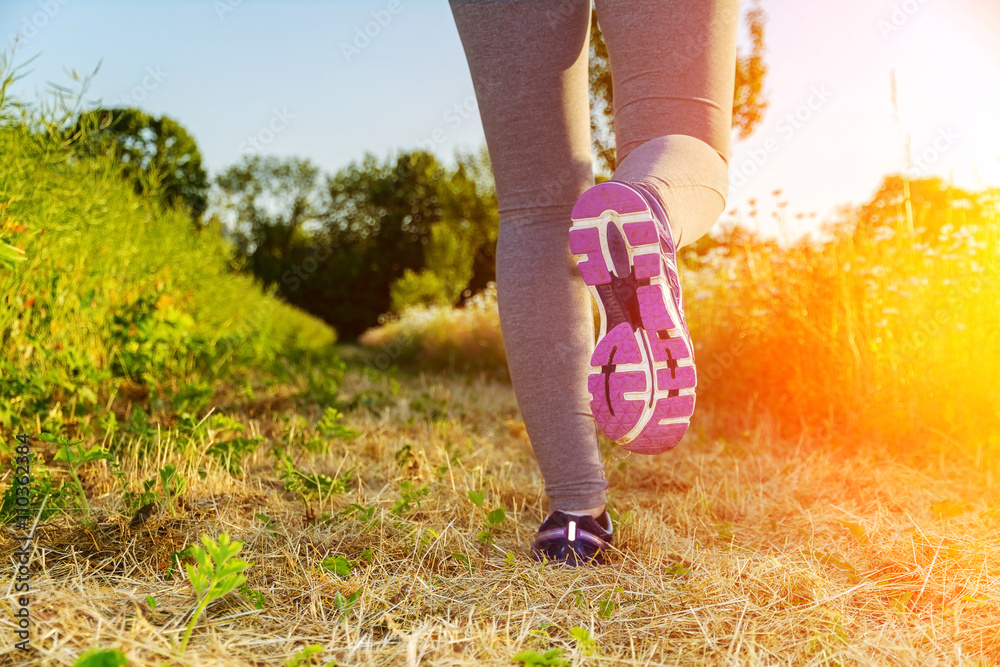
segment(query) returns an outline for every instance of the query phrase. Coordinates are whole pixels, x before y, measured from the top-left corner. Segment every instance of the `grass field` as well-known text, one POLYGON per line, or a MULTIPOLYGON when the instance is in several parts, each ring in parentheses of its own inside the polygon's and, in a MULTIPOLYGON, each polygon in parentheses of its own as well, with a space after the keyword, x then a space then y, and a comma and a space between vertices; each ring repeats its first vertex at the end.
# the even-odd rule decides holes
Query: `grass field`
POLYGON ((467 309, 414 311, 363 337, 373 350, 337 344, 333 329, 278 300, 233 268, 218 230, 195 231, 184 211, 166 210, 122 181, 111 159, 74 157, 60 120, 5 101, 0 87, 0 489, 0 547, 12 563, 0 605, 0 664, 25 665, 647 665, 986 665, 1000 662, 1000 498, 994 478, 1000 471, 995 298, 1000 279, 995 218, 953 221, 918 239, 883 229, 876 234, 841 233, 821 248, 805 242, 789 249, 734 233, 710 254, 684 258, 688 308, 702 375, 696 421, 683 446, 658 458, 631 456, 604 442, 616 543, 606 568, 571 570, 533 562, 527 552, 545 510, 541 481, 503 364, 494 300, 487 292, 467 309), (17 648, 19 612, 30 617, 30 647, 17 648), (30 534, 27 564, 16 553, 30 534))
MULTIPOLYGON (((525 555, 544 512, 539 477, 508 385, 424 374, 389 378, 352 365, 343 378, 341 394, 355 404, 345 423, 358 434, 342 433, 325 455, 307 451, 319 414, 290 408, 298 385, 279 386, 225 412, 248 433, 285 446, 297 470, 347 481, 339 489, 291 492, 264 448, 242 460, 242 474, 234 476, 201 457, 185 456, 178 472, 190 481, 173 517, 164 509, 132 528, 105 464, 89 464, 83 479, 92 507, 89 523, 64 513, 39 528, 31 610, 35 627, 33 664, 68 665, 88 647, 120 648, 133 664, 285 664, 309 645, 320 645, 315 664, 513 664, 513 656, 559 648, 568 664, 994 664, 1000 657, 997 581, 1000 553, 995 536, 1000 504, 994 483, 970 466, 902 465, 872 456, 845 455, 832 446, 779 440, 763 426, 732 441, 694 436, 671 454, 648 459, 609 450, 607 466, 617 527, 616 548, 606 569, 563 569, 537 564, 525 555), (248 587, 262 594, 261 609, 236 592, 209 607, 183 657, 175 649, 195 600, 186 576, 166 573, 172 556, 201 534, 217 535, 225 530, 244 543, 248 587), (485 534, 487 511, 503 507, 506 517, 485 534), (468 492, 485 492, 481 508, 472 503, 468 492)), ((185 441, 167 429, 151 437, 148 459, 126 463, 129 473, 143 479, 180 451, 200 452, 232 435, 228 428, 207 428, 199 441, 185 441)), ((18 661, 8 643, 0 660, 18 661)))

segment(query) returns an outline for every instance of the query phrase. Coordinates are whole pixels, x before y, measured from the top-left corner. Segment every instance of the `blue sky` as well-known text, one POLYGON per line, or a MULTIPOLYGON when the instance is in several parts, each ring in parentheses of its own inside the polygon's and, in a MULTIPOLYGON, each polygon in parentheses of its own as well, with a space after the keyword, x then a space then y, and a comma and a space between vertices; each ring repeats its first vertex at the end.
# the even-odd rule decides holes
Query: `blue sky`
MULTIPOLYGON (((431 146, 442 157, 483 144, 482 130, 461 45, 446 0, 356 0, 329 2, 284 2, 252 0, 161 0, 142 2, 75 0, 2 0, 0 14, 5 39, 21 35, 15 63, 40 53, 12 93, 27 100, 44 95, 49 82, 68 85, 67 68, 88 74, 101 61, 86 98, 109 105, 124 103, 176 118, 196 137, 209 172, 216 173, 253 151, 308 157, 330 173, 371 151, 382 158, 395 151, 431 146), (367 25, 374 38, 354 42, 367 25)), ((911 136, 914 175, 940 175, 968 188, 1000 185, 1000 3, 990 0, 849 0, 835 3, 762 0, 769 17, 767 37, 769 112, 760 130, 733 148, 730 209, 746 212, 750 198, 761 202, 760 228, 771 234, 778 229, 766 216, 778 188, 792 212, 814 212, 828 219, 840 205, 861 203, 871 197, 883 175, 904 167, 902 129, 911 136), (890 101, 890 73, 895 68, 902 124, 895 122, 890 101)), ((792 236, 815 223, 792 220, 786 228, 792 236)))

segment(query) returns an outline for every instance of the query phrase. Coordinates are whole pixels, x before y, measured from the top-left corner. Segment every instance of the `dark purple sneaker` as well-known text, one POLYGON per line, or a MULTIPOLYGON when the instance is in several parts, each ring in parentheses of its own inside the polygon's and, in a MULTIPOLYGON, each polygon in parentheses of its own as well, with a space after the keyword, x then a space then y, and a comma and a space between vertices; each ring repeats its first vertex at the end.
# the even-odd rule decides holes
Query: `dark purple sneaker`
POLYGON ((588 380, 593 416, 603 433, 629 451, 654 455, 677 446, 686 432, 694 410, 696 378, 693 348, 685 321, 674 245, 665 212, 654 194, 643 186, 608 180, 591 188, 575 203, 569 240, 581 274, 602 314, 600 334, 591 361, 593 370, 588 380))
POLYGON ((532 547, 534 559, 566 564, 572 566, 597 565, 604 564, 603 551, 609 548, 612 540, 612 526, 609 514, 605 511, 597 520, 588 515, 580 516, 567 514, 560 511, 555 511, 547 517, 540 527, 532 547))

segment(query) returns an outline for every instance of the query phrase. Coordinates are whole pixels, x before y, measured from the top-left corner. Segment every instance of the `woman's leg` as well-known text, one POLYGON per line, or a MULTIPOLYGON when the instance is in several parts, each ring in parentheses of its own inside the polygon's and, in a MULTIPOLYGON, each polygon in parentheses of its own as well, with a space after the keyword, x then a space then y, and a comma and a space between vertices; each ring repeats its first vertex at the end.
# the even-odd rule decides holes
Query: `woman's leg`
POLYGON ((597 0, 597 12, 607 43, 614 85, 615 125, 619 164, 612 181, 590 189, 574 207, 571 246, 579 261, 580 273, 601 309, 601 335, 592 358, 589 381, 594 417, 603 432, 627 450, 653 455, 678 446, 688 429, 695 404, 696 377, 693 348, 685 320, 675 249, 702 236, 724 210, 735 63, 735 43, 738 14, 738 0, 597 0))
POLYGON ((593 184, 588 95, 589 0, 452 0, 451 6, 472 75, 495 177, 500 211, 500 226, 497 247, 497 289, 502 331, 515 395, 546 484, 550 509, 572 511, 603 508, 606 487, 587 386, 594 335, 590 296, 578 273, 567 242, 571 211, 577 198, 593 184))
POLYGON ((705 234, 724 210, 728 186, 728 168, 739 8, 738 0, 597 0, 598 19, 608 46, 614 86, 615 126, 618 164, 614 180, 650 184, 662 198, 678 248, 692 243, 705 234))

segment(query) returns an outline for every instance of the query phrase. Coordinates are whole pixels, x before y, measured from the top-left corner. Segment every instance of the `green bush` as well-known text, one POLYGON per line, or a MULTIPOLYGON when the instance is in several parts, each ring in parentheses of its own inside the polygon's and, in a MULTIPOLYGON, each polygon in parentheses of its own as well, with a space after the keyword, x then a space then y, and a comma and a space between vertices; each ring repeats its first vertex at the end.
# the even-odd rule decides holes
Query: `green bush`
MULTIPOLYGON (((45 111, 0 97, 0 151, 4 156, 0 181, 0 240, 23 251, 23 260, 0 266, 0 425, 35 423, 36 415, 42 415, 42 427, 58 431, 69 415, 100 411, 124 381, 147 387, 152 393, 166 395, 201 378, 214 382, 242 364, 264 368, 278 356, 296 349, 325 350, 336 340, 332 328, 273 297, 247 276, 235 275, 229 266, 230 249, 217 226, 194 231, 187 207, 165 208, 157 190, 138 192, 122 174, 115 155, 76 153, 67 136, 79 130, 73 112, 45 111)), ((6 88, 13 76, 6 60, 0 62, 0 80, 6 88)))

